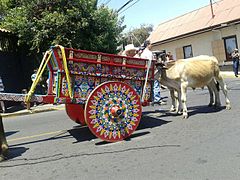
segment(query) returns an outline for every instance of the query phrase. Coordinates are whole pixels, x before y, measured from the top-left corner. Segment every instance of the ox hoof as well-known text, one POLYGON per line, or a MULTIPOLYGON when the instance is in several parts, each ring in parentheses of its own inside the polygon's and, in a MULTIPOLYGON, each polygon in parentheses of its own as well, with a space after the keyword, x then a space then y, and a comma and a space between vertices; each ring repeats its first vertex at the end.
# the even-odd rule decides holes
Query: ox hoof
POLYGON ((230 105, 226 105, 226 109, 229 110, 231 109, 231 106, 230 105))
POLYGON ((8 154, 8 145, 6 144, 2 144, 1 149, 2 155, 0 155, 6 157, 8 154))
POLYGON ((188 114, 183 114, 182 118, 185 119, 189 118, 188 117, 188 114))
POLYGON ((180 110, 178 110, 175 112, 179 115, 183 114, 184 113, 180 110))
POLYGON ((215 104, 210 103, 209 102, 208 107, 211 107, 215 104))
POLYGON ((0 162, 1 162, 7 159, 5 156, 1 155, 0 156, 0 162))
POLYGON ((214 104, 214 105, 216 108, 220 108, 221 106, 221 104, 214 104))
POLYGON ((172 112, 176 112, 176 109, 174 108, 172 108, 168 111, 172 112))
POLYGON ((5 160, 3 156, 0 156, 0 162, 4 160, 5 160))

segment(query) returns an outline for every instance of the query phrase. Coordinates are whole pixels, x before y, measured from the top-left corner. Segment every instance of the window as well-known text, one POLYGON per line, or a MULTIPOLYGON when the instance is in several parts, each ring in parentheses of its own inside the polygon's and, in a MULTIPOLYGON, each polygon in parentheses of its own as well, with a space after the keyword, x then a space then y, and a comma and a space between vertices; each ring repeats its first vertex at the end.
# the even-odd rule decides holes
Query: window
POLYGON ((237 41, 236 36, 232 36, 223 38, 224 39, 224 43, 226 55, 226 59, 227 61, 231 61, 232 60, 231 58, 231 54, 236 47, 237 49, 237 41))
POLYGON ((188 58, 193 57, 192 48, 192 46, 190 45, 186 46, 183 47, 184 55, 184 59, 188 58))

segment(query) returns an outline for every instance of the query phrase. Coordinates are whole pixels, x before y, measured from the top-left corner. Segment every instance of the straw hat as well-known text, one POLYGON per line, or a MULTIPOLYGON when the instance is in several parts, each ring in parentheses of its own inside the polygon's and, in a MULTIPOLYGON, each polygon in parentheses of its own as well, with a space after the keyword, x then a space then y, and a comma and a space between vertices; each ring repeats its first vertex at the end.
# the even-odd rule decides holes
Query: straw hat
POLYGON ((132 50, 136 51, 137 50, 136 46, 135 48, 133 44, 129 44, 125 46, 125 52, 132 51, 132 50))

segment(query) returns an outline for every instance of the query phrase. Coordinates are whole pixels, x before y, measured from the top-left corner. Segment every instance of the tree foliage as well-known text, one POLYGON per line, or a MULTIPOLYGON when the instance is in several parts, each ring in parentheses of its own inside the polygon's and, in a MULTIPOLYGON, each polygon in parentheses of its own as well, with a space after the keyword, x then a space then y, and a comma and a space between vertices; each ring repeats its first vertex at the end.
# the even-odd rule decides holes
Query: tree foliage
POLYGON ((21 46, 27 46, 30 50, 30 54, 32 54, 46 51, 51 45, 60 44, 64 46, 82 49, 112 53, 115 53, 118 45, 119 34, 123 31, 124 27, 122 25, 124 19, 118 19, 118 14, 114 11, 105 6, 97 6, 97 0, 40 0, 2 0, 3 7, 4 11, 1 15, 2 18, 0 23, 0 27, 10 30, 18 36, 18 44, 21 46))
POLYGON ((131 44, 133 43, 135 47, 141 46, 144 42, 149 36, 150 34, 153 30, 153 25, 142 24, 141 26, 140 24, 140 28, 136 28, 130 31, 129 31, 123 35, 124 39, 123 37, 123 42, 126 46, 126 44, 131 44))

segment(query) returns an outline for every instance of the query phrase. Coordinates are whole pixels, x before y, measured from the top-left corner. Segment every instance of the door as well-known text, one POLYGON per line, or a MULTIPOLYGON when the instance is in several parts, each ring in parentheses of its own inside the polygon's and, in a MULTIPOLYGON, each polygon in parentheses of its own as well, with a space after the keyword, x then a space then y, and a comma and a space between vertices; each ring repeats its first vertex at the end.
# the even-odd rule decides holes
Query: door
POLYGON ((224 43, 226 55, 226 61, 230 61, 232 60, 231 55, 231 54, 235 48, 239 48, 237 46, 237 40, 236 36, 232 36, 223 38, 224 39, 224 43))

